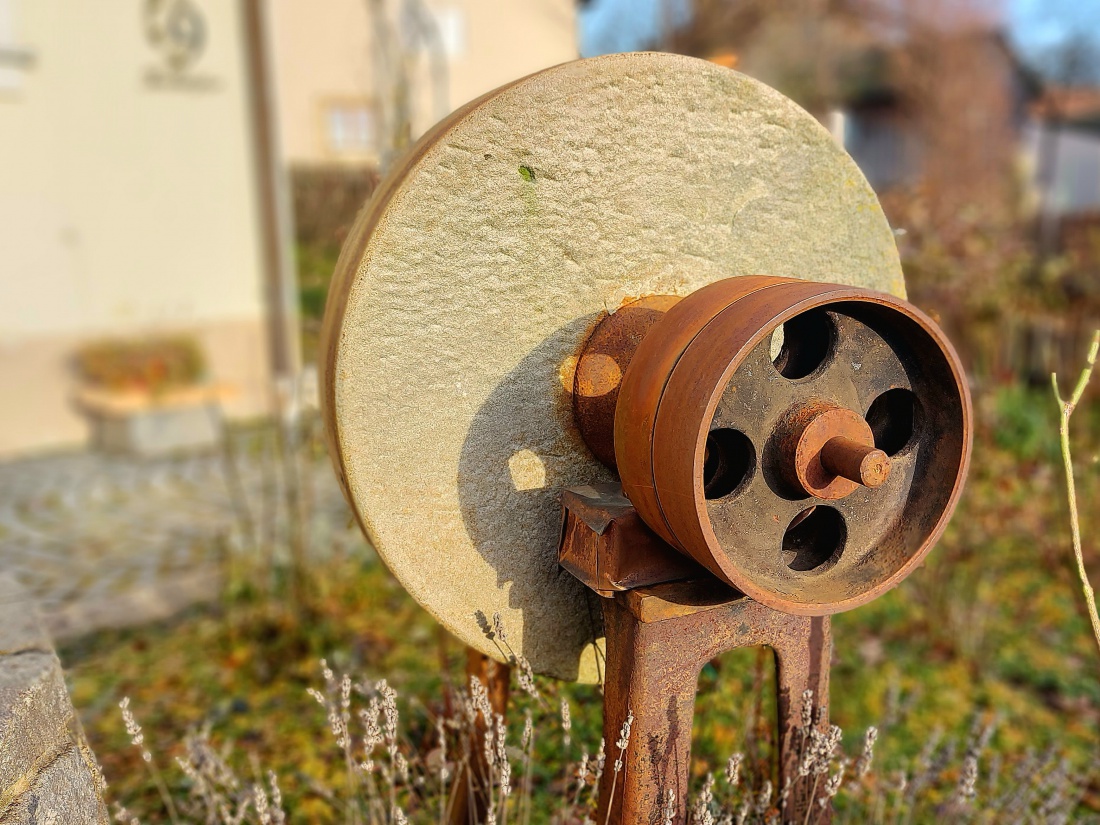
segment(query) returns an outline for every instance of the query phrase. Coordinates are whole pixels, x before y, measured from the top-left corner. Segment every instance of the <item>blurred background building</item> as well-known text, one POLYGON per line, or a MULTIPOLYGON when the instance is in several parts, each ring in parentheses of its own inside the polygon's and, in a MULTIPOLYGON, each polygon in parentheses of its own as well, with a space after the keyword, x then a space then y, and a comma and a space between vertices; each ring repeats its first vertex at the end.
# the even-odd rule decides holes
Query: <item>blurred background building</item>
POLYGON ((243 415, 266 409, 269 362, 261 241, 241 18, 231 4, 210 2, 192 17, 177 17, 153 4, 116 0, 76 5, 55 0, 0 0, 0 153, 0 382, 3 414, 0 418, 0 454, 82 440, 87 429, 74 408, 73 356, 87 339, 170 329, 189 332, 208 353, 213 376, 236 387, 229 409, 243 415))
POLYGON ((456 107, 510 81, 540 69, 578 57, 574 0, 384 0, 330 0, 322 5, 306 0, 281 0, 272 5, 272 26, 279 119, 287 161, 297 168, 331 165, 378 165, 456 107))
POLYGON ((353 219, 392 160, 452 109, 512 79, 583 54, 650 48, 687 53, 746 72, 776 87, 820 118, 852 154, 880 195, 896 229, 912 295, 949 326, 979 380, 1012 374, 1040 380, 1080 346, 1079 333, 1100 310, 1100 82, 1095 10, 1064 0, 330 0, 107 0, 70 7, 59 0, 0 0, 0 388, 0 456, 79 443, 90 430, 76 398, 90 378, 81 356, 88 343, 108 338, 131 342, 122 352, 96 352, 111 377, 164 406, 169 395, 148 384, 187 353, 140 344, 154 336, 185 336, 203 359, 185 379, 220 389, 212 398, 232 417, 264 416, 294 391, 308 397, 317 335, 334 261, 353 219))
POLYGON ((896 232, 911 297, 941 320, 961 349, 974 382, 1018 380, 1047 384, 1051 370, 1066 372, 1100 315, 1100 46, 1096 25, 1100 7, 1063 0, 639 0, 638 4, 599 0, 582 13, 582 52, 591 53, 645 46, 694 55, 743 71, 779 89, 818 117, 853 156, 879 195, 896 232))
MULTIPOLYGON (((344 226, 372 190, 380 168, 449 110, 518 76, 577 57, 574 0, 333 0, 321 4, 304 0, 114 0, 74 5, 55 0, 0 0, 0 388, 0 455, 81 442, 89 430, 76 398, 82 382, 74 367, 82 346, 101 339, 148 340, 168 334, 187 337, 202 354, 202 375, 190 377, 221 388, 215 400, 232 416, 256 416, 272 410, 274 376, 293 380, 301 367, 291 205, 298 207, 306 239, 321 237, 323 267, 344 226)), ((306 325, 315 324, 324 295, 313 301, 305 278, 306 325)), ((142 388, 121 363, 109 365, 129 391, 142 388)), ((138 358, 132 346, 115 360, 138 358)), ((142 357, 155 363, 164 346, 142 357)))

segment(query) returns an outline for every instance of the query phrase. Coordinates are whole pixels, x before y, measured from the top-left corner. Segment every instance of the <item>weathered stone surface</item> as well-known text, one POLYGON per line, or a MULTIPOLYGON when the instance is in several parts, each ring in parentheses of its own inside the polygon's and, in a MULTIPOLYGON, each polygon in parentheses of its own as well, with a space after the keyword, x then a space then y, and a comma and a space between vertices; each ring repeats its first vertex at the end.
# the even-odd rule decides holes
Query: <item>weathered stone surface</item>
POLYGON ((101 796, 102 780, 93 757, 86 744, 66 690, 60 663, 36 620, 32 605, 12 579, 0 577, 0 824, 51 822, 78 825, 109 822, 101 796))
POLYGON ((609 473, 584 448, 573 425, 569 394, 576 351, 603 311, 614 311, 626 298, 657 293, 686 294, 714 280, 737 275, 766 274, 835 282, 905 293, 894 237, 869 186, 851 159, 810 115, 773 90, 745 76, 690 58, 660 54, 613 55, 559 66, 505 87, 462 110, 429 134, 380 189, 342 253, 326 320, 323 393, 332 449, 347 494, 374 545, 413 596, 464 641, 493 656, 502 654, 480 631, 476 613, 501 612, 512 646, 544 674, 591 680, 598 675, 599 604, 556 564, 560 488, 608 480, 609 473))
POLYGON ((85 823, 105 823, 109 820, 94 782, 89 779, 88 756, 77 748, 64 752, 41 770, 34 785, 14 801, 10 809, 0 819, 0 823, 33 823, 37 825, 81 825, 85 823))

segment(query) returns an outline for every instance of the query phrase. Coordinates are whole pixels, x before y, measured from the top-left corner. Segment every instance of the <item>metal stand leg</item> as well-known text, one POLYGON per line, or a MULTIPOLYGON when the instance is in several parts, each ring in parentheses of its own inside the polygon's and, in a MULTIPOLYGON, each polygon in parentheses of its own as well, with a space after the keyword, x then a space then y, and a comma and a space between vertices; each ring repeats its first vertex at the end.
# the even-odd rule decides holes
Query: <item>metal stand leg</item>
MULTIPOLYGON (((608 756, 601 784, 598 821, 622 825, 663 824, 670 789, 674 794, 672 823, 686 824, 692 726, 698 675, 705 662, 726 651, 741 647, 766 645, 776 652, 779 730, 779 791, 790 781, 783 822, 799 811, 799 823, 812 799, 813 777, 798 777, 802 743, 801 722, 804 690, 813 690, 813 705, 827 708, 813 723, 827 727, 828 680, 831 638, 828 618, 809 618, 780 613, 714 584, 701 582, 663 585, 620 593, 604 602, 607 661, 604 734, 608 756), (621 728, 629 712, 635 717, 620 772, 615 771, 621 728)), ((832 818, 828 806, 811 820, 825 824, 832 818)))
MULTIPOLYGON (((451 825, 475 825, 484 821, 492 802, 492 784, 489 767, 484 757, 484 748, 487 720, 478 715, 470 741, 470 760, 459 768, 452 782, 447 821, 451 825)), ((471 677, 477 678, 486 688, 493 713, 505 715, 509 699, 511 683, 511 667, 491 660, 483 654, 471 648, 467 648, 467 662, 466 669, 467 685, 471 677)))

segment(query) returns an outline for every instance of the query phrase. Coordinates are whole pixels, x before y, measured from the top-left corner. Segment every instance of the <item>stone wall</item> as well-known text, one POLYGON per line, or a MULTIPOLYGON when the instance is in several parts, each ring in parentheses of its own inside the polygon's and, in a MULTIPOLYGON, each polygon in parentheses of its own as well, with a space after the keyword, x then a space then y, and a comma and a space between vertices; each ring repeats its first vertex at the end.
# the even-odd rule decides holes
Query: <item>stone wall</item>
POLYGON ((0 577, 0 825, 82 825, 89 823, 104 825, 110 821, 103 799, 104 783, 95 760, 84 738, 65 686, 61 665, 36 616, 27 594, 10 577, 0 577))

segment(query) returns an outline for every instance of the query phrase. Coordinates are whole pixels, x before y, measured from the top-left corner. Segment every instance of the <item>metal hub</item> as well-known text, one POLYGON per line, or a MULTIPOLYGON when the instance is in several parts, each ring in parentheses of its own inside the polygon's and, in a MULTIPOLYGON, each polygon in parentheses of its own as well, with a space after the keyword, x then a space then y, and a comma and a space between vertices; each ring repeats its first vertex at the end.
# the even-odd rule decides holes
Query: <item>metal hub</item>
POLYGON ((863 416, 852 410, 816 399, 792 409, 783 425, 791 434, 784 440, 781 470, 793 488, 804 494, 826 500, 838 500, 856 491, 861 485, 873 489, 881 486, 889 477, 890 461, 886 453, 875 447, 873 432, 863 416))

